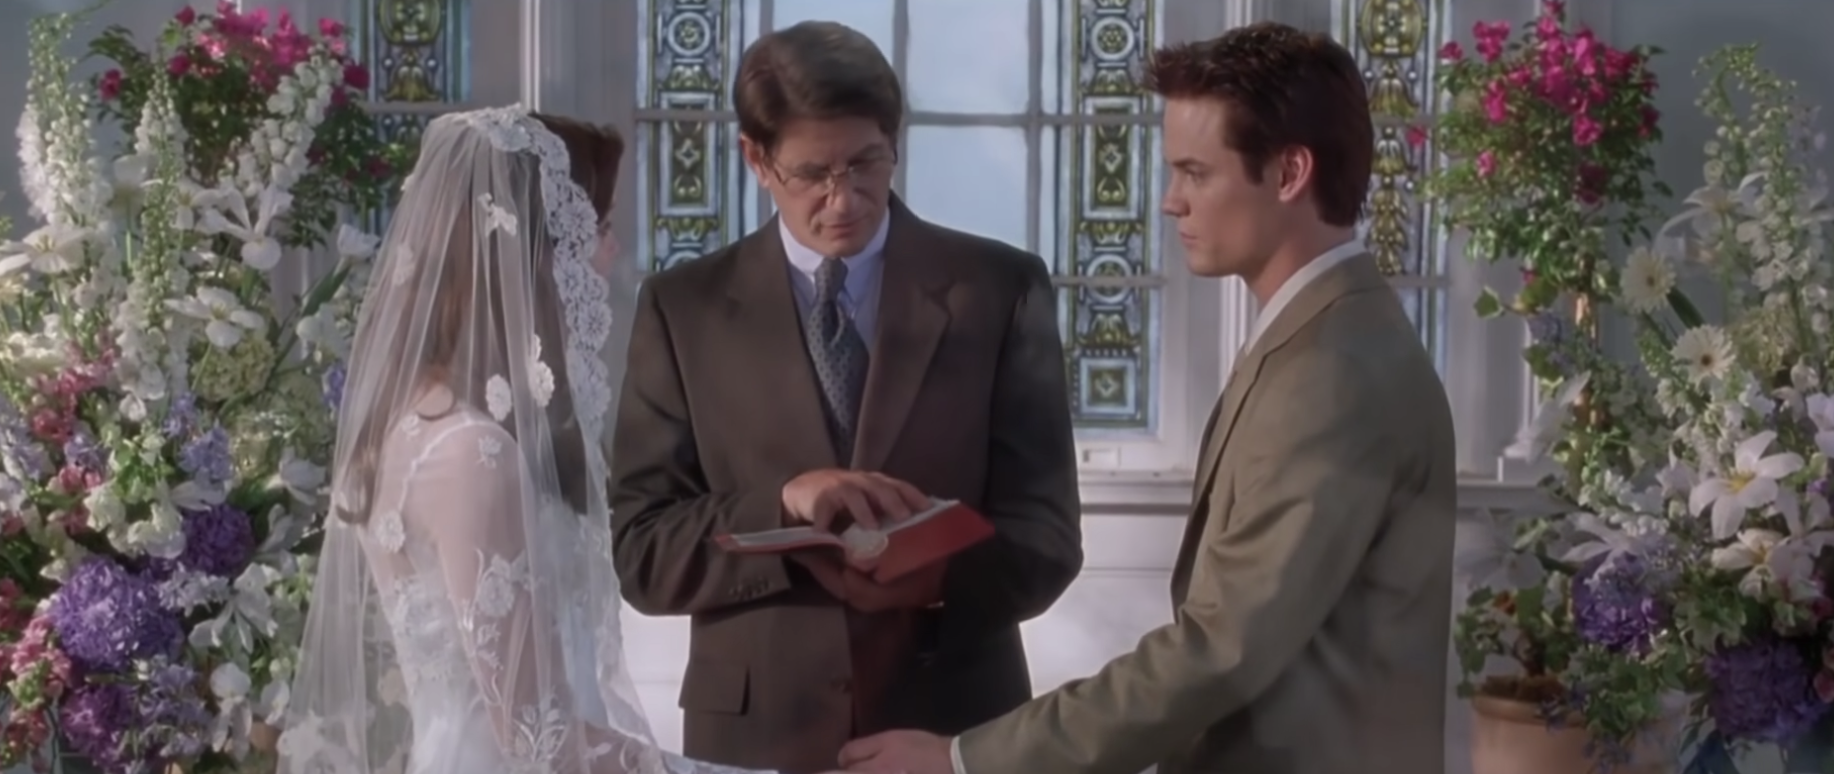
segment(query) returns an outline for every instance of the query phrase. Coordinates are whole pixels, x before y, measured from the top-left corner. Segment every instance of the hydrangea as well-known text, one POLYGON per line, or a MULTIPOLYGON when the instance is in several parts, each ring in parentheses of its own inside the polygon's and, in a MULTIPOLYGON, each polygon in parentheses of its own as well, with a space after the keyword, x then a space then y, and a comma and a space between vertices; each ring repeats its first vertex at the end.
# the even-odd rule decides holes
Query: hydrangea
POLYGON ((1816 696, 1812 682, 1819 665, 1805 656, 1803 642, 1767 635, 1719 651, 1708 658, 1705 665, 1711 688, 1707 697, 1708 709, 1721 737, 1736 741, 1783 743, 1793 741, 1823 716, 1831 706, 1816 696))
POLYGON ((1582 639, 1615 652, 1647 653, 1656 635, 1672 621, 1672 609, 1653 586, 1653 578, 1641 558, 1630 554, 1619 554, 1615 561, 1596 560, 1572 585, 1572 601, 1575 626, 1582 639))
POLYGON ((255 538, 251 519, 247 514, 227 504, 220 504, 205 510, 184 512, 185 549, 177 560, 180 565, 195 571, 217 576, 233 577, 243 570, 252 556, 255 546, 255 538))
POLYGON ((109 558, 92 556, 77 567, 52 598, 49 614, 63 648, 77 667, 86 672, 124 672, 134 659, 174 653, 182 643, 183 633, 179 619, 162 606, 155 583, 130 572, 109 558))
POLYGON ((323 397, 326 406, 334 411, 340 407, 343 396, 347 375, 346 366, 341 361, 332 365, 326 372, 324 376, 323 397))
POLYGON ((138 762, 127 744, 127 734, 138 726, 133 691, 127 684, 116 682, 86 684, 72 691, 61 705, 59 712, 60 730, 71 748, 103 771, 112 774, 129 771, 138 762))
POLYGON ((229 480, 234 474, 230 448, 231 442, 228 433, 218 424, 186 442, 179 455, 179 467, 187 474, 208 485, 219 485, 229 480))

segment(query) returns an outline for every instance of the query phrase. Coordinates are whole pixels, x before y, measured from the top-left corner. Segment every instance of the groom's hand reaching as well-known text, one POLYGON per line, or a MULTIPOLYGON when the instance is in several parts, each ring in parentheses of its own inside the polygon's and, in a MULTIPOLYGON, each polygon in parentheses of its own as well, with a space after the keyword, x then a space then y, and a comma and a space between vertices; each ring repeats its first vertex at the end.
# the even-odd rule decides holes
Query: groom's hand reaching
POLYGON ((807 523, 822 531, 838 532, 848 519, 866 529, 878 529, 881 525, 895 523, 930 506, 930 499, 911 484, 879 473, 836 469, 819 469, 804 473, 786 483, 781 490, 781 505, 786 523, 807 523))
POLYGON ((846 564, 830 551, 801 551, 789 555, 800 564, 832 595, 860 612, 873 613, 899 609, 923 608, 940 601, 946 563, 940 562, 889 583, 880 583, 867 573, 846 564))

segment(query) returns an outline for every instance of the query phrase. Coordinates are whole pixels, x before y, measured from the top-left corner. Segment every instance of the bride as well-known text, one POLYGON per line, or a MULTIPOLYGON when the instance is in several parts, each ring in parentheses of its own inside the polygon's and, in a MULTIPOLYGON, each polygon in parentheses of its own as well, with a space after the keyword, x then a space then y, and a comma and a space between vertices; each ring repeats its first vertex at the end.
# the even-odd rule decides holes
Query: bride
POLYGON ((608 299, 614 244, 605 226, 621 143, 615 136, 515 107, 440 116, 423 134, 421 155, 392 219, 359 320, 340 412, 333 475, 333 501, 280 751, 280 771, 293 774, 554 772, 558 774, 723 774, 742 771, 667 754, 656 745, 624 664, 600 439, 613 384, 601 356, 613 326, 608 299))

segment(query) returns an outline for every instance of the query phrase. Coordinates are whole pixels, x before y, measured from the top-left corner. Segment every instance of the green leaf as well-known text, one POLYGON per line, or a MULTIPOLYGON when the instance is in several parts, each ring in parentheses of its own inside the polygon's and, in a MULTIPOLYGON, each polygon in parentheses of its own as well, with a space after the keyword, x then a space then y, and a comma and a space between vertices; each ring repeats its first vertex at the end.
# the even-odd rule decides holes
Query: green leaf
POLYGON ((1670 289, 1666 301, 1686 328, 1693 328, 1704 324, 1704 317, 1683 291, 1678 288, 1670 289))
POLYGON ((1474 310, 1480 319, 1490 319, 1499 316, 1503 310, 1503 304, 1494 291, 1486 287, 1474 303, 1474 310))

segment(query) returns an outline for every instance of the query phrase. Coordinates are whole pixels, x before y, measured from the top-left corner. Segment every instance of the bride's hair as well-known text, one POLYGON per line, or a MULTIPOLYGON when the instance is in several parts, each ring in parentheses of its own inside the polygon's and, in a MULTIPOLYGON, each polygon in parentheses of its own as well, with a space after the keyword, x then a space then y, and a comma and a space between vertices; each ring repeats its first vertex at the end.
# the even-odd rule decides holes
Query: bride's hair
MULTIPOLYGON (((438 272, 428 324, 419 332, 419 347, 392 347, 394 352, 420 352, 420 360, 409 371, 441 380, 472 370, 455 366, 456 359, 475 356, 461 353, 467 329, 483 315, 498 347, 506 341, 505 308, 498 283, 489 283, 485 297, 474 296, 474 279, 481 267, 472 264, 494 258, 474 252, 472 239, 458 237, 475 233, 474 208, 461 206, 453 215, 452 238, 448 238, 442 266, 419 268, 438 272)), ((610 216, 625 141, 614 127, 534 112, 530 115, 558 138, 568 152, 570 179, 584 190, 601 224, 610 216)), ((584 438, 575 415, 565 357, 548 357, 555 387, 546 409, 559 491, 576 512, 585 512, 588 488, 605 484, 587 480, 586 445, 600 440, 584 438)), ((411 409, 418 389, 402 390, 403 405, 367 412, 357 434, 341 489, 348 495, 333 507, 339 519, 359 525, 368 519, 384 439, 403 413, 411 409)), ((558 356, 567 335, 553 264, 555 258, 551 243, 548 249, 530 251, 535 334, 558 356)), ((531 212, 542 212, 539 170, 530 173, 524 182, 531 212)), ((485 384, 446 384, 455 395, 484 396, 485 384)), ((434 419, 461 408, 458 400, 423 418, 434 419)), ((402 326, 398 337, 417 335, 411 326, 402 326)), ((456 198, 463 203, 473 201, 475 193, 456 198)), ((544 231, 546 224, 531 224, 544 231)))

